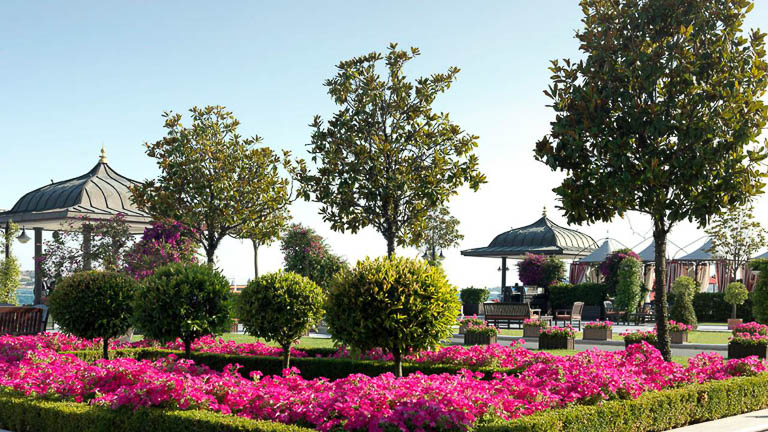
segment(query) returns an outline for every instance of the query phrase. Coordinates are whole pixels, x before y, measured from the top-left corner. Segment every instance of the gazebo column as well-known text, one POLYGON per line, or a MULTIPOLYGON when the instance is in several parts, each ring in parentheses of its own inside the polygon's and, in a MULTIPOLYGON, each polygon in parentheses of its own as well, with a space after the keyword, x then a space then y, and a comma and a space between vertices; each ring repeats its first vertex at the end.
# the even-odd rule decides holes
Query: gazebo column
POLYGON ((83 259, 83 269, 87 271, 92 269, 91 249, 92 243, 92 228, 87 224, 82 227, 83 243, 82 242, 83 259))
POLYGON ((33 293, 34 297, 33 304, 41 304, 42 302, 43 281, 42 268, 42 245, 43 241, 42 236, 43 228, 34 228, 34 272, 35 276, 33 293))
POLYGON ((502 256, 501 261, 501 291, 502 295, 506 286, 506 282, 507 262, 507 258, 502 256))
POLYGON ((4 247, 5 256, 5 260, 10 258, 10 252, 11 244, 8 234, 10 231, 10 222, 6 222, 5 227, 5 235, 6 239, 4 247))

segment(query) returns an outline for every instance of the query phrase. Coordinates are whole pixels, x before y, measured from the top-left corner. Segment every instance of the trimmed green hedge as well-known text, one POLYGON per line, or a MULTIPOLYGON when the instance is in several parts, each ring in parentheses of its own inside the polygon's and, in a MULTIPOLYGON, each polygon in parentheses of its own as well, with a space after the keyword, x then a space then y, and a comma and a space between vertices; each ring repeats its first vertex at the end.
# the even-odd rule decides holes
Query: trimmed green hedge
POLYGON ((727 417, 758 410, 768 407, 768 373, 760 376, 738 378, 701 384, 690 385, 676 389, 647 393, 634 400, 620 400, 606 402, 600 405, 584 406, 575 406, 563 409, 548 410, 507 422, 502 421, 481 425, 476 428, 476 432, 544 432, 557 431, 580 432, 647 432, 663 431, 691 424, 727 417))
MULTIPOLYGON (((700 293, 695 294, 693 302, 694 309, 697 318, 699 322, 726 322, 731 316, 732 306, 724 301, 724 293, 700 293)), ((746 322, 754 321, 752 310, 752 294, 751 292, 744 304, 737 306, 737 317, 742 319, 746 322)))
POLYGON ((549 287, 549 300, 550 304, 553 309, 570 309, 574 303, 580 301, 585 303, 585 305, 602 306, 604 301, 607 297, 607 285, 599 283, 585 283, 574 285, 562 283, 549 287))
POLYGON ((103 407, 94 407, 81 403, 42 400, 0 392, 0 428, 18 432, 30 431, 41 432, 112 432, 131 431, 154 432, 307 432, 315 430, 297 426, 287 425, 266 421, 259 421, 233 416, 198 410, 182 411, 173 411, 156 408, 141 409, 134 412, 127 408, 115 410, 103 407))

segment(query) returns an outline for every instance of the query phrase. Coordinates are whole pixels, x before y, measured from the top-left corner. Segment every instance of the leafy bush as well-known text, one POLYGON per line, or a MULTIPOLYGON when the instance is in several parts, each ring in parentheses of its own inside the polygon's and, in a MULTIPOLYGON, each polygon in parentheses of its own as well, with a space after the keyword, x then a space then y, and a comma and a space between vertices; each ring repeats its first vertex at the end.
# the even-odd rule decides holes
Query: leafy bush
MULTIPOLYGON (((699 322, 726 322, 731 315, 731 311, 732 307, 724 300, 724 293, 713 293, 697 292, 694 297, 693 304, 695 313, 699 322)), ((745 322, 754 321, 753 312, 753 293, 749 293, 748 299, 741 305, 737 306, 737 316, 741 317, 745 322)))
POLYGON ((565 264, 559 259, 555 257, 546 257, 542 255, 526 254, 525 258, 517 263, 519 278, 526 285, 544 287, 548 287, 563 279, 565 272, 565 264))
POLYGON ((604 284, 596 283, 584 283, 575 285, 567 284, 558 284, 554 285, 549 288, 549 301, 553 309, 558 309, 571 308, 573 303, 581 301, 586 305, 597 306, 602 306, 602 302, 607 299, 607 288, 604 284))
POLYGON ((230 284, 224 276, 210 265, 193 263, 177 263, 157 268, 152 275, 146 278, 140 286, 135 300, 136 322, 139 327, 144 330, 146 337, 164 342, 175 341, 178 337, 185 343, 185 355, 190 355, 190 345, 193 340, 204 335, 224 333, 230 326, 230 284))
POLYGON ((600 272, 605 278, 605 283, 607 287, 609 295, 616 295, 618 286, 619 269, 622 262, 628 258, 633 258, 639 262, 641 261, 638 255, 629 249, 620 249, 610 254, 600 266, 600 272))
POLYGON ((617 310, 633 313, 636 309, 641 299, 642 269, 642 262, 629 256, 622 260, 618 266, 616 277, 616 291, 615 306, 617 310))
POLYGON ((264 275, 252 281, 244 288, 237 301, 237 315, 248 333, 254 336, 277 342, 283 349, 283 367, 288 369, 290 362, 290 346, 313 326, 322 319, 324 297, 322 289, 310 279, 295 273, 280 271, 264 275))
POLYGON ((419 350, 434 347, 443 339, 452 335, 452 327, 459 313, 460 304, 455 295, 455 288, 449 284, 441 267, 431 266, 424 261, 401 258, 379 258, 360 261, 351 271, 342 273, 332 283, 326 308, 327 312, 326 318, 330 332, 334 339, 362 351, 380 347, 390 352, 394 357, 398 375, 402 375, 402 355, 412 349, 419 350))
POLYGON ((323 238, 312 229, 298 224, 294 224, 289 227, 282 241, 281 248, 284 255, 284 270, 302 275, 317 283, 322 289, 327 289, 334 275, 343 270, 348 269, 348 264, 340 257, 333 254, 323 238))
POLYGON ((460 291, 460 299, 463 304, 479 304, 485 302, 489 297, 490 293, 488 289, 484 288, 480 288, 468 287, 470 288, 465 288, 460 291))
POLYGON ((89 271, 77 273, 61 279, 49 299, 50 313, 56 317, 56 321, 64 331, 82 338, 103 338, 103 356, 108 359, 108 339, 122 335, 130 328, 133 312, 132 303, 137 287, 137 282, 125 274, 112 272, 89 271))
POLYGON ((13 254, 12 248, 14 241, 19 231, 18 225, 10 221, 0 238, 0 247, 7 250, 8 256, 0 261, 0 303, 17 304, 17 290, 20 285, 20 279, 21 273, 18 259, 13 254))
POLYGON ((746 287, 743 283, 737 282, 732 282, 727 285, 725 292, 724 300, 728 303, 732 305, 732 318, 735 319, 737 318, 737 306, 743 304, 747 299, 749 294, 746 287))
POLYGON ((768 259, 760 259, 752 262, 752 268, 755 270, 760 271, 753 290, 753 314, 756 321, 764 324, 768 324, 768 259))
POLYGON ((687 276, 681 276, 672 283, 671 292, 674 297, 674 302, 670 312, 670 319, 692 326, 696 328, 698 324, 696 314, 693 305, 693 299, 698 289, 697 283, 691 278, 687 276))

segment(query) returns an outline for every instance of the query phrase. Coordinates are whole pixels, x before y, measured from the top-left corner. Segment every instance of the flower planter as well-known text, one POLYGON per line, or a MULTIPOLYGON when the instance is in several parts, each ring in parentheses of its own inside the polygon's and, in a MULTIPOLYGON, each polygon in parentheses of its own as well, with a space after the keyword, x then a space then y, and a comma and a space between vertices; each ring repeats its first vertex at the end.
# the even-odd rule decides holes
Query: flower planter
POLYGON ((728 319, 728 330, 730 331, 734 330, 737 326, 742 324, 743 323, 743 319, 728 319))
POLYGON ((575 337, 556 336, 552 336, 545 333, 539 334, 539 349, 560 349, 575 350, 575 337))
POLYGON ((670 340, 672 344, 682 344, 687 342, 688 340, 688 332, 672 331, 668 334, 670 334, 670 340))
POLYGON ((768 358, 768 345, 764 344, 743 344, 731 341, 728 345, 728 359, 738 359, 748 357, 753 355, 763 359, 768 358))
POLYGON ((535 326, 524 326, 523 329, 523 337, 526 338, 538 338, 540 335, 541 327, 535 326))
POLYGON ((478 315, 479 313, 479 309, 480 305, 478 304, 463 304, 463 314, 466 316, 478 315))
POLYGON ((595 340, 606 341, 612 339, 612 328, 585 328, 583 331, 583 340, 595 340))
POLYGON ((475 333, 464 334, 464 345, 488 345, 497 343, 497 335, 487 335, 475 333))

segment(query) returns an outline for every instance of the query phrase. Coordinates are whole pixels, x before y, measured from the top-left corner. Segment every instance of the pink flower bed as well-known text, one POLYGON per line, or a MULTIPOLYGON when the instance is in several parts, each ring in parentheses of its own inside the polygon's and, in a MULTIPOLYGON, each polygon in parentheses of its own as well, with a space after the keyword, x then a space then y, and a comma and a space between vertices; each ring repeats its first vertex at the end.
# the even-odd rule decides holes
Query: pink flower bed
MULTIPOLYGON (((467 430, 480 418, 488 415, 510 420, 539 411, 579 403, 587 404, 614 398, 634 398, 647 391, 764 372, 767 365, 755 358, 725 361, 717 354, 704 354, 691 359, 688 366, 665 362, 657 351, 645 342, 617 352, 590 351, 563 357, 531 352, 519 346, 513 348, 514 361, 502 347, 490 346, 474 353, 479 356, 500 355, 508 365, 516 364, 521 372, 514 374, 495 373, 490 379, 482 379, 484 374, 465 371, 455 374, 425 375, 417 373, 401 379, 389 374, 372 377, 354 375, 334 381, 323 379, 306 380, 294 369, 279 376, 262 377, 260 373, 252 374, 253 380, 243 379, 231 364, 223 373, 172 356, 152 362, 129 359, 99 360, 91 364, 46 348, 27 350, 5 338, 0 343, 0 385, 30 395, 47 395, 94 405, 140 407, 164 407, 176 409, 202 409, 252 418, 311 425, 325 431, 336 428, 379 431, 390 426, 404 430, 467 430)), ((443 356, 441 361, 481 361, 463 351, 447 348, 434 354, 443 356)))

